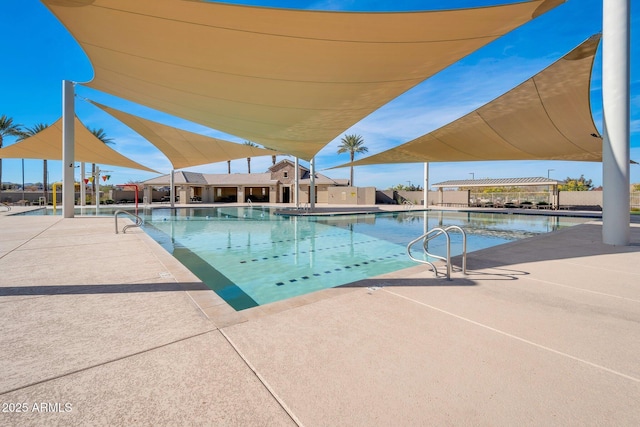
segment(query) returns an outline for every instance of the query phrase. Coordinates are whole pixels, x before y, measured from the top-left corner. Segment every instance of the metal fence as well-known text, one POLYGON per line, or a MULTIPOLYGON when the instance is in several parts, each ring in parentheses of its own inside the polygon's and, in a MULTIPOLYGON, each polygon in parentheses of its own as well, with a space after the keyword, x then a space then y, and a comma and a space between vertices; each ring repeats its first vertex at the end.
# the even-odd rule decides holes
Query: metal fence
MULTIPOLYGON (((470 204, 486 204, 490 203, 496 206, 500 206, 506 203, 520 204, 524 202, 530 202, 533 204, 538 204, 542 201, 553 205, 553 194, 549 192, 508 192, 486 193, 472 193, 470 195, 470 204)), ((640 210, 640 192, 630 192, 630 203, 631 209, 640 210)), ((583 204, 590 205, 595 203, 585 201, 576 203, 575 201, 570 204, 580 205, 583 204)), ((560 192, 560 204, 567 203, 563 201, 562 195, 568 192, 560 192)), ((588 194, 580 194, 584 196, 588 194)))
POLYGON ((491 203, 498 206, 509 203, 518 204, 525 202, 529 202, 532 204, 537 204, 542 202, 552 204, 553 198, 553 194, 550 192, 508 192, 486 193, 472 193, 470 195, 470 205, 491 203))
POLYGON ((631 192, 630 196, 630 200, 631 208, 632 209, 640 210, 640 192, 631 192))

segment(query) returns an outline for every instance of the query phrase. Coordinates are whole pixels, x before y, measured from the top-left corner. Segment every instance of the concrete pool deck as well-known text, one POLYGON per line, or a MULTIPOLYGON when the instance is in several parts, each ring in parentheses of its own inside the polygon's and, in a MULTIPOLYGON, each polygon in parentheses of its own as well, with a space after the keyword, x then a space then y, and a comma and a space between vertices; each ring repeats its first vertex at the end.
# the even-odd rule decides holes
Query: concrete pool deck
POLYGON ((112 218, 0 217, 0 425, 365 425, 640 425, 640 245, 640 218, 633 216, 631 246, 614 247, 601 244, 601 224, 594 222, 469 254, 469 276, 454 273, 452 282, 436 278, 423 265, 278 303, 235 313, 139 228, 115 235, 112 218))

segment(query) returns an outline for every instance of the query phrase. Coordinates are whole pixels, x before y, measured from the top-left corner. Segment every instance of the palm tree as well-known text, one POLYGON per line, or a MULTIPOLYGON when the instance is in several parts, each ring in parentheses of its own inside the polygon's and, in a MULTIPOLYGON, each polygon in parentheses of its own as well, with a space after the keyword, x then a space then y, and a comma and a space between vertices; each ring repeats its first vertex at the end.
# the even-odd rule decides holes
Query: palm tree
MULTIPOLYGON (((277 154, 272 154, 272 165, 275 165, 277 160, 276 158, 277 154)), ((276 150, 272 148, 267 146, 263 146, 265 149, 273 151, 277 151, 276 150)))
MULTIPOLYGON (((5 136, 18 136, 18 137, 22 135, 22 131, 21 129, 22 125, 14 123, 12 118, 8 117, 3 114, 0 118, 0 148, 2 148, 5 136)), ((2 189, 2 160, 0 157, 0 194, 2 189)))
MULTIPOLYGON (((102 128, 97 129, 89 129, 92 134, 98 139, 105 144, 113 144, 115 143, 111 137, 110 139, 102 128)), ((92 175, 94 178, 92 182, 92 190, 94 195, 98 198, 98 193, 96 192, 96 188, 100 189, 99 188, 99 181, 97 184, 97 180, 95 176, 96 172, 96 164, 92 162, 92 175)), ((96 200, 93 201, 96 202, 96 200)))
MULTIPOLYGON (((34 135, 46 129, 50 125, 43 123, 39 123, 32 127, 27 127, 21 134, 18 140, 22 140, 34 135)), ((45 199, 45 205, 48 201, 48 170, 47 159, 43 159, 43 196, 45 199)))
MULTIPOLYGON (((341 140, 341 144, 338 148, 337 154, 341 154, 346 152, 350 152, 350 160, 351 164, 354 160, 355 153, 364 153, 368 152, 368 148, 363 145, 364 143, 362 136, 353 134, 351 135, 345 135, 341 140)), ((351 166, 350 171, 350 185, 354 186, 353 166, 351 166)))
MULTIPOLYGON (((258 147, 258 145, 250 141, 245 141, 244 144, 245 145, 252 147, 258 147)), ((251 172, 250 167, 251 157, 247 157, 248 171, 249 175, 251 172)))

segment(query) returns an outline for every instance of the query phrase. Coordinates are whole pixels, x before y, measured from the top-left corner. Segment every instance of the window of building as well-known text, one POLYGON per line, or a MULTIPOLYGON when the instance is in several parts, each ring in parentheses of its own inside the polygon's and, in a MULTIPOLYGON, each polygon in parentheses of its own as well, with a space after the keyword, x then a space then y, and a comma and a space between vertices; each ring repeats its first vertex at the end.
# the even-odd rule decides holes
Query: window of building
POLYGON ((284 171, 284 178, 288 178, 288 171, 284 171))

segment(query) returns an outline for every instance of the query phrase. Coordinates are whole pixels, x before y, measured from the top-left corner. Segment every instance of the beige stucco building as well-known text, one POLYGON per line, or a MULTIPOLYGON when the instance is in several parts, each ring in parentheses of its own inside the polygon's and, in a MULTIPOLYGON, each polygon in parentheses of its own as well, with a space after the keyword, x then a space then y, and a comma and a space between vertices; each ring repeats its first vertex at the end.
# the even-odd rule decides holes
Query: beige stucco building
MULTIPOLYGON (((239 174, 210 174, 182 171, 175 172, 174 177, 175 193, 180 203, 204 203, 245 202, 249 199, 253 202, 272 203, 293 203, 295 190, 295 163, 285 158, 269 168, 267 172, 263 173, 239 174)), ((349 185, 348 179, 333 179, 316 172, 315 180, 316 194, 316 203, 327 203, 329 199, 329 187, 344 187, 349 185)), ((143 182, 145 199, 149 201, 161 201, 156 199, 158 193, 152 190, 162 187, 170 188, 170 175, 164 175, 143 182)), ((299 165, 300 203, 310 202, 310 169, 299 165)))

